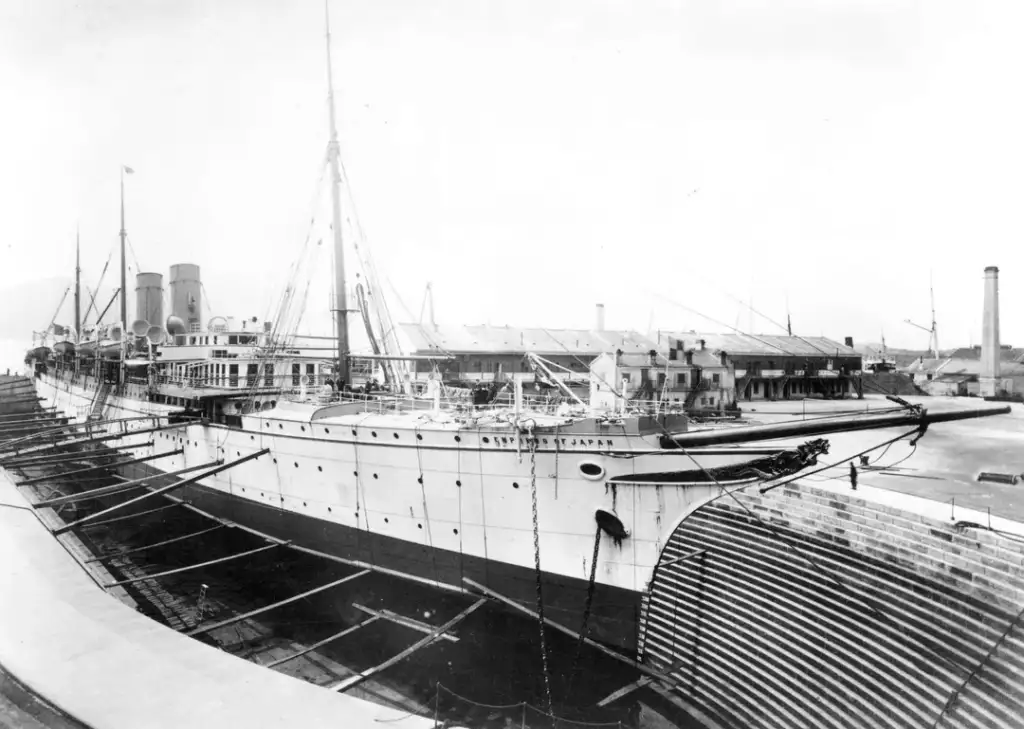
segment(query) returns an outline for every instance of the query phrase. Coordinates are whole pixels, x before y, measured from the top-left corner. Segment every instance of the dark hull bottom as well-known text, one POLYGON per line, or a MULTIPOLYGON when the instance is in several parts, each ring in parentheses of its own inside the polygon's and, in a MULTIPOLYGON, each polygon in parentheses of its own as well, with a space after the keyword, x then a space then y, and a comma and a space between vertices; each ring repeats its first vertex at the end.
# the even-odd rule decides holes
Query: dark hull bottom
MULTIPOLYGON (((218 491, 197 485, 190 485, 173 492, 198 508, 217 516, 314 550, 464 589, 463 578, 470 578, 532 610, 536 610, 536 579, 534 570, 404 541, 282 510, 230 496, 218 491)), ((640 593, 596 583, 588 624, 588 637, 621 650, 631 657, 635 654, 641 599, 640 593)), ((542 574, 545 616, 575 631, 581 628, 589 581, 546 573, 542 574)), ((129 479, 159 474, 143 463, 121 470, 129 479)))

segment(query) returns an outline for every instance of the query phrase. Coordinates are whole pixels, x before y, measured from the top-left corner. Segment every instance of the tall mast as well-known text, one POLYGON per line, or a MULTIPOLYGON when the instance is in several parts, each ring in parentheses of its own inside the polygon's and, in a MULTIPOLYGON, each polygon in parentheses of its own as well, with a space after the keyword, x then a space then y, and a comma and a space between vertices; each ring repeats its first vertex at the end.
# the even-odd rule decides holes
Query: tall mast
POLYGON ((75 340, 76 344, 80 341, 81 319, 81 311, 80 306, 81 302, 80 279, 80 234, 76 226, 76 258, 75 281, 75 297, 74 301, 75 311, 75 340))
POLYGON ((344 254, 342 236, 340 189, 341 184, 340 167, 340 148, 336 125, 331 54, 331 40, 329 20, 329 0, 325 0, 325 13, 327 56, 327 69, 330 139, 328 151, 329 162, 331 169, 332 220, 335 266, 335 318, 337 342, 337 363, 336 378, 339 387, 349 383, 349 365, 348 361, 349 347, 348 338, 346 280, 344 268, 344 254))
POLYGON ((120 186, 121 197, 120 202, 121 225, 120 232, 120 285, 121 289, 120 300, 120 316, 122 339, 126 338, 127 316, 126 258, 126 238, 124 198, 124 178, 125 168, 123 164, 121 167, 120 186))

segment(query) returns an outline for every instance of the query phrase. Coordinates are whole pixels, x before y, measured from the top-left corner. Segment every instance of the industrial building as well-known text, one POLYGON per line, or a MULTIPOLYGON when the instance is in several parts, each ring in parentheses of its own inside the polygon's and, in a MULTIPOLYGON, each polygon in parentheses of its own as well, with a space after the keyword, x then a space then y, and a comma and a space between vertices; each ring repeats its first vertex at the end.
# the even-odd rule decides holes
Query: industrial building
POLYGON ((762 335, 699 333, 691 331, 663 333, 658 336, 660 342, 679 340, 692 342, 713 352, 726 352, 735 372, 736 401, 788 399, 810 397, 840 398, 863 395, 861 376, 863 356, 854 349, 851 338, 842 344, 828 338, 781 335, 762 335))

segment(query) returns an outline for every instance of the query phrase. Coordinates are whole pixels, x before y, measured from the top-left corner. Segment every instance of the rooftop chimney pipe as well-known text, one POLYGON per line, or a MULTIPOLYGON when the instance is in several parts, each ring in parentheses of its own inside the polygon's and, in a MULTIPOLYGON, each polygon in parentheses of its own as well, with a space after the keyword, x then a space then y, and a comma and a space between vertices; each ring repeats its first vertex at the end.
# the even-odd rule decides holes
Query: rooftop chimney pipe
POLYGON ((605 312, 603 303, 598 303, 596 306, 596 331, 600 332, 605 330, 605 312))

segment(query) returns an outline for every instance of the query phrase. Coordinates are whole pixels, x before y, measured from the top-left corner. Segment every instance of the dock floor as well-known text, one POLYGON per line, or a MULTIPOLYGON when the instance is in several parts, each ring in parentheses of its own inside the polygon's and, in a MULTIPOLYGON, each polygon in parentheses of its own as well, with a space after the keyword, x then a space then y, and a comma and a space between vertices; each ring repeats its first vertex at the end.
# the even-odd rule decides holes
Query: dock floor
MULTIPOLYGON (((340 694, 334 693, 242 660, 164 627, 102 592, 35 516, 7 473, 0 470, 0 641, 0 666, 29 692, 92 729, 136 729, 140 727, 300 727, 375 726, 384 721, 405 729, 432 726, 434 721, 340 694)), ((0 728, 4 709, 15 718, 25 710, 0 697, 0 728)))

